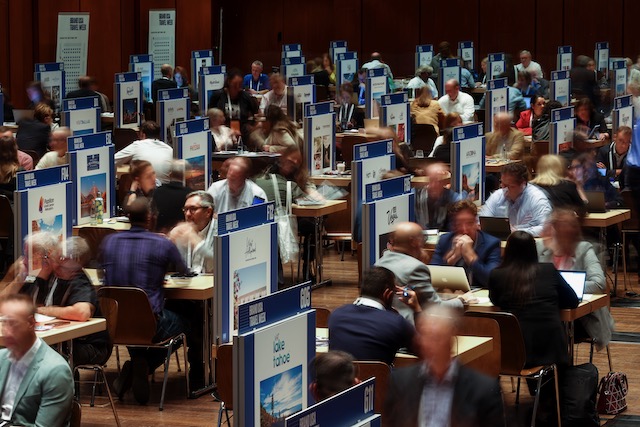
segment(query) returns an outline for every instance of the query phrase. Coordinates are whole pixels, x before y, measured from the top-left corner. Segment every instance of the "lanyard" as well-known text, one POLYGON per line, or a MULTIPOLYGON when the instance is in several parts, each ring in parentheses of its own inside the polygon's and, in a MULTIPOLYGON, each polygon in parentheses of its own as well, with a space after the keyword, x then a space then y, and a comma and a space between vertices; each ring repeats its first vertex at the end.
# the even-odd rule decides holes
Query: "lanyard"
POLYGON ((55 277, 52 284, 51 285, 49 292, 45 300, 44 305, 47 306, 52 306, 53 304, 53 297, 58 283, 58 279, 59 278, 55 277))
POLYGON ((352 113, 353 115, 354 104, 352 104, 348 105, 346 109, 348 114, 345 120, 343 122, 343 113, 345 105, 343 104, 341 108, 340 109, 340 123, 346 122, 347 123, 351 121, 352 113))
MULTIPOLYGON (((259 91, 260 83, 260 75, 258 79, 259 80, 257 80, 255 89, 253 90, 258 91, 259 91)), ((252 82, 253 84, 253 79, 252 82)))

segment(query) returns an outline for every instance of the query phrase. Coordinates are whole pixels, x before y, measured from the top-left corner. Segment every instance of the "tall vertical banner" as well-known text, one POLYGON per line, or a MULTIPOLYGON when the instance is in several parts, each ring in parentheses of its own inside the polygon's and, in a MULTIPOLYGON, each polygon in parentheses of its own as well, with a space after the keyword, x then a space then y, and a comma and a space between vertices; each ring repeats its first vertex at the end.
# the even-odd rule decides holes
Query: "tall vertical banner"
POLYGON ((614 98, 614 102, 612 116, 613 136, 617 133, 618 128, 622 126, 627 126, 633 129, 634 125, 634 108, 632 99, 632 95, 627 95, 614 98))
POLYGON ((411 186, 411 175, 405 175, 400 177, 392 178, 369 184, 365 186, 365 202, 363 206, 363 252, 364 256, 363 265, 367 267, 372 266, 390 247, 390 241, 396 225, 401 222, 415 221, 415 194, 411 186))
POLYGON ((381 97, 385 94, 389 92, 389 87, 386 69, 383 68, 366 69, 365 90, 365 117, 369 119, 380 117, 380 113, 379 109, 381 101, 381 97))
POLYGON ((296 77, 300 77, 306 74, 306 65, 304 56, 296 56, 292 57, 287 57, 282 59, 282 63, 280 71, 286 82, 288 78, 296 77))
POLYGON ((157 10, 149 10, 149 24, 148 47, 148 53, 153 56, 154 62, 154 80, 162 77, 160 69, 163 64, 175 64, 175 25, 176 11, 172 9, 159 9, 157 10))
POLYGON ((488 133, 493 130, 493 119, 497 113, 508 112, 508 86, 506 78, 497 79, 488 81, 487 86, 487 96, 485 96, 485 127, 488 133))
POLYGON ((627 72, 626 61, 623 59, 616 59, 610 61, 611 69, 609 76, 610 76, 611 88, 612 96, 617 97, 623 96, 626 94, 627 76, 627 72))
POLYGON ((309 282, 239 305, 239 335, 234 337, 233 356, 234 426, 250 427, 277 426, 283 425, 285 417, 290 416, 308 407, 313 401, 309 391, 310 375, 308 371, 311 361, 316 354, 315 343, 316 312, 311 307, 311 288, 309 282))
POLYGON ((185 160, 189 165, 188 170, 185 171, 183 184, 187 187, 193 190, 206 190, 211 183, 212 145, 212 135, 209 128, 209 118, 203 118, 181 122, 175 126, 174 153, 175 158, 185 160))
POLYGON ((388 127, 392 128, 397 137, 398 142, 411 143, 411 128, 410 105, 408 101, 408 92, 398 92, 398 93, 382 95, 381 100, 380 127, 388 127))
POLYGON ((215 304, 214 332, 218 344, 231 342, 239 327, 238 314, 238 306, 277 291, 277 260, 278 254, 277 225, 274 221, 275 203, 271 202, 218 214, 218 233, 214 242, 216 256, 215 281, 216 285, 214 298, 215 304))
POLYGON ((215 64, 214 63, 213 50, 197 50, 191 52, 191 74, 190 79, 192 86, 194 90, 198 91, 199 85, 199 79, 198 77, 202 68, 209 67, 215 64))
POLYGON ((333 101, 319 103, 306 105, 304 109, 304 142, 303 153, 308 169, 313 177, 335 169, 335 120, 336 116, 333 101))
POLYGON ((488 62, 487 67, 489 80, 494 80, 499 78, 499 76, 505 72, 506 68, 505 53, 494 53, 488 55, 488 62))
POLYGON ((549 99, 558 101, 564 107, 568 107, 571 99, 571 83, 569 70, 564 70, 560 71, 551 71, 551 78, 549 94, 549 99))
POLYGON ((380 181, 382 177, 387 171, 395 169, 396 165, 396 159, 393 150, 393 140, 389 139, 354 145, 353 160, 351 167, 352 173, 352 186, 351 197, 352 207, 351 224, 354 240, 358 242, 362 240, 362 205, 365 200, 365 185, 380 181))
POLYGON ((461 60, 458 58, 449 58, 440 61, 440 71, 438 75, 438 81, 439 87, 438 89, 440 94, 445 94, 445 83, 449 80, 453 79, 460 82, 461 78, 461 60))
POLYGON ((458 56, 463 60, 463 67, 466 63, 467 68, 474 70, 475 68, 475 50, 473 41, 463 41, 458 43, 458 56))
POLYGON ((425 45, 417 45, 415 55, 415 69, 424 66, 430 66, 431 62, 433 58, 433 45, 427 44, 425 45))
POLYGON ((64 63, 60 62, 55 62, 51 63, 39 63, 35 64, 34 75, 34 81, 38 81, 41 83, 43 90, 49 93, 54 103, 56 111, 59 111, 62 105, 62 100, 66 95, 66 85, 64 63))
POLYGON ((303 56, 302 53, 302 48, 301 44, 284 44, 283 46, 282 44, 281 58, 283 59, 288 58, 299 57, 303 56))
POLYGON ((559 46, 557 53, 557 61, 556 70, 569 70, 572 68, 573 60, 573 52, 571 46, 559 46))
POLYGON ((452 183, 451 188, 468 200, 482 203, 485 199, 484 189, 485 177, 485 139, 483 125, 480 123, 476 123, 453 128, 453 137, 451 147, 451 163, 452 183))
POLYGON ((115 183, 116 179, 114 160, 115 147, 112 143, 112 136, 110 131, 87 135, 68 137, 68 148, 73 186, 73 212, 72 219, 73 225, 82 225, 90 222, 95 199, 99 197, 103 199, 103 219, 115 217, 116 201, 115 183))
POLYGON ((220 65, 216 66, 201 67, 198 77, 199 101, 200 111, 201 115, 206 115, 209 108, 208 103, 214 91, 221 90, 224 86, 226 75, 226 65, 220 65))
POLYGON ((565 150, 573 141, 573 132, 575 128, 574 107, 571 106, 552 110, 551 115, 551 126, 549 150, 550 154, 557 154, 565 150))
POLYGON ((116 128, 125 128, 136 129, 142 124, 143 104, 143 95, 144 89, 141 72, 130 72, 126 73, 117 73, 114 77, 115 81, 114 86, 114 116, 116 128))
POLYGON ((596 63, 596 69, 608 76, 609 65, 610 49, 608 42, 597 42, 595 46, 594 54, 594 58, 596 63))
POLYGON ((296 414, 286 418, 284 427, 332 426, 351 427, 381 427, 381 415, 374 415, 375 393, 375 378, 370 378, 350 388, 332 396, 296 414))
MULTIPOLYGON (((56 55, 56 62, 60 62, 64 63, 65 90, 69 91, 78 89, 78 81, 80 77, 87 74, 88 39, 89 33, 89 13, 69 13, 59 12, 58 17, 57 46, 56 55)), ((65 97, 66 93, 62 93, 60 98, 65 97)))
POLYGON ((338 88, 344 83, 351 83, 357 75, 358 69, 358 61, 357 52, 344 52, 338 54, 338 58, 335 65, 336 67, 336 87, 338 88))
POLYGON ((101 109, 99 99, 97 96, 90 97, 67 99, 63 100, 61 119, 62 125, 70 128, 74 136, 90 134, 96 133, 101 131, 101 109))
POLYGON ((156 115, 160 128, 161 135, 160 139, 168 143, 173 136, 171 133, 171 127, 179 123, 190 119, 190 100, 189 93, 187 88, 173 88, 175 89, 158 90, 158 100, 156 100, 156 115))
POLYGON ((332 59, 332 62, 335 64, 337 60, 339 52, 340 53, 344 53, 348 51, 347 42, 348 41, 341 40, 339 41, 331 41, 330 44, 329 53, 332 59))
MULTIPOLYGON (((72 231, 72 187, 69 164, 44 169, 20 172, 17 173, 17 189, 14 196, 15 208, 16 239, 14 243, 15 260, 23 254, 23 242, 26 237, 41 231, 51 232, 60 242, 70 236, 72 231)), ((42 267, 40 257, 35 257, 27 253, 29 263, 28 268, 30 274, 42 267)))
POLYGON ((131 72, 140 73, 143 90, 143 96, 142 98, 143 102, 153 102, 151 90, 152 82, 154 79, 154 68, 153 55, 130 55, 129 64, 129 71, 131 72))
POLYGON ((288 79, 288 85, 286 94, 287 98, 287 114, 294 122, 301 123, 304 119, 304 109, 305 105, 316 103, 316 93, 313 75, 305 75, 300 77, 293 77, 288 79))

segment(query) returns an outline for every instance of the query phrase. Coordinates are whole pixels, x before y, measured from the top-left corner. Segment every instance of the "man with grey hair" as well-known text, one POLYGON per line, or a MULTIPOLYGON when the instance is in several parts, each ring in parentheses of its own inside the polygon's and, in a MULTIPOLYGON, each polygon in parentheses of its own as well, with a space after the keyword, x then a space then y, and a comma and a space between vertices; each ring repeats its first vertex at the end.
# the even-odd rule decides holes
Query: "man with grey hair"
POLYGON ((243 83, 243 87, 247 90, 252 94, 262 94, 266 92, 271 89, 270 85, 269 78, 266 74, 262 73, 263 69, 263 64, 260 60, 255 60, 251 65, 251 73, 244 76, 243 83))
POLYGON ((522 50, 519 55, 520 63, 516 65, 516 72, 526 71, 530 74, 533 79, 538 80, 543 79, 543 72, 540 64, 532 60, 532 55, 530 51, 526 50, 522 50))
POLYGON ((154 104, 158 101, 158 91, 168 89, 177 88, 177 84, 175 80, 172 79, 173 75, 173 67, 169 64, 163 64, 160 69, 161 73, 161 78, 157 79, 152 82, 152 86, 151 91, 154 104))
MULTIPOLYGON (((157 218, 155 227, 155 231, 165 233, 167 232, 177 224, 185 219, 182 210, 182 205, 187 195, 193 190, 185 185, 185 177, 192 173, 189 163, 184 160, 172 160, 169 175, 169 182, 157 188, 154 192, 154 196, 152 201, 157 212, 157 218)), ((193 171, 194 174, 198 174, 198 177, 204 185, 204 174, 200 171, 193 171)), ((197 178, 194 177, 188 181, 192 182, 197 178)))
POLYGON ((436 86, 434 82, 430 77, 433 72, 433 67, 426 65, 428 66, 422 66, 417 69, 415 73, 415 77, 410 80, 406 87, 408 89, 418 89, 426 86, 430 87, 429 88, 433 99, 437 99, 439 94, 436 86))
POLYGON ((249 178, 251 167, 251 163, 249 159, 242 157, 235 157, 230 162, 226 176, 226 179, 217 181, 210 186, 207 192, 212 195, 214 200, 216 213, 222 213, 250 206, 268 200, 265 192, 249 178))
POLYGON ((492 132, 487 133, 486 138, 486 151, 485 153, 487 157, 501 158, 503 154, 507 159, 514 160, 519 160, 523 158, 525 145, 524 134, 511 126, 511 122, 512 116, 506 112, 502 112, 494 115, 494 124, 492 132))
POLYGON ((35 167, 35 169, 42 169, 57 166, 64 165, 69 163, 67 152, 68 145, 66 139, 72 135, 70 128, 66 127, 59 127, 52 132, 49 145, 51 151, 44 154, 35 167))

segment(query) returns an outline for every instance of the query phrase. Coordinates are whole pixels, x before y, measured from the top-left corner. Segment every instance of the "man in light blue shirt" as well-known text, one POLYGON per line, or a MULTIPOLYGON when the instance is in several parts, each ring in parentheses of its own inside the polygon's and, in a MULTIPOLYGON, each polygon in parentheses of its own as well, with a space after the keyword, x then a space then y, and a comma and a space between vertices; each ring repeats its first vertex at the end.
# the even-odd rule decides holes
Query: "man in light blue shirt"
POLYGON ((524 231, 536 237, 540 236, 545 221, 552 211, 551 206, 544 192, 536 186, 527 183, 528 174, 527 167, 521 162, 508 164, 502 168, 501 176, 502 188, 494 192, 487 200, 480 212, 480 216, 499 217, 508 217, 512 231, 519 230, 524 231))
POLYGON ((395 87, 393 75, 391 69, 388 64, 383 62, 381 54, 378 52, 373 52, 371 55, 371 60, 368 62, 362 65, 362 68, 367 69, 371 69, 384 68, 387 73, 387 78, 389 82, 389 89, 391 94, 394 91, 395 87))

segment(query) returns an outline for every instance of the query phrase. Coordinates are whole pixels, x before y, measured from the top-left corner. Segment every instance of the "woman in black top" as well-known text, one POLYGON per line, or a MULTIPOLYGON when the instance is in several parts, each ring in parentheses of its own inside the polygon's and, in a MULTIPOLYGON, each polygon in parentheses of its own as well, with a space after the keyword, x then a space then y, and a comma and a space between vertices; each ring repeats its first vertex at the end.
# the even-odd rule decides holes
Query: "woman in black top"
POLYGON ((569 363, 566 339, 560 316, 560 308, 575 308, 578 304, 578 298, 551 263, 538 263, 538 257, 534 238, 528 232, 516 231, 508 238, 502 265, 491 272, 489 280, 489 296, 493 304, 504 310, 512 313, 518 318, 525 344, 526 354, 526 365, 530 367, 550 364, 565 365, 569 363))
POLYGON ((595 131, 593 135, 593 139, 604 140, 610 138, 610 135, 603 115, 595 109, 589 98, 582 98, 575 104, 576 129, 581 130, 590 135, 595 131))
POLYGON ((585 202, 579 194, 576 184, 572 181, 566 178, 566 174, 567 166, 563 158, 557 155, 544 155, 539 160, 536 168, 537 176, 531 182, 544 190, 553 208, 563 208, 572 210, 577 213, 580 218, 584 217, 586 213, 586 207, 585 202))
POLYGON ((243 75, 239 70, 233 69, 228 73, 224 88, 215 92, 210 96, 208 107, 221 109, 225 114, 226 121, 225 125, 241 132, 244 140, 248 141, 248 136, 252 130, 252 124, 255 116, 258 112, 258 101, 248 92, 243 90, 243 75))

